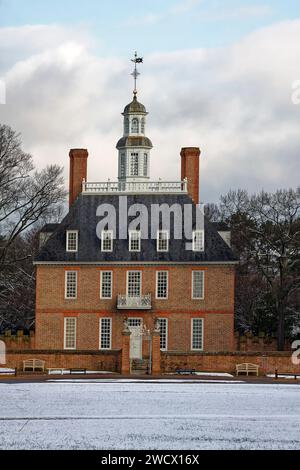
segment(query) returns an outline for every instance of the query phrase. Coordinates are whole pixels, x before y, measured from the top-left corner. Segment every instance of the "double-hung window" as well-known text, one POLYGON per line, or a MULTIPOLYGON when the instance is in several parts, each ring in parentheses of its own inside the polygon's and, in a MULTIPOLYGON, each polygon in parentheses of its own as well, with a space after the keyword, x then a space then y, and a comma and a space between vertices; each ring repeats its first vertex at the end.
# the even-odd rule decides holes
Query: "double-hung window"
POLYGON ((169 249, 169 232, 166 230, 159 230, 157 233, 157 251, 160 252, 167 252, 169 249))
POLYGON ((74 230, 70 230, 66 232, 66 251, 69 252, 77 252, 78 250, 78 231, 74 230))
POLYGON ((204 330, 203 332, 204 326, 204 320, 201 318, 193 318, 191 321, 191 349, 194 350, 203 350, 203 336, 204 330))
POLYGON ((113 231, 111 230, 103 230, 101 234, 101 251, 104 252, 112 252, 113 250, 113 231))
POLYGON ((78 274, 77 271, 66 271, 65 274, 65 298, 68 299, 76 299, 77 297, 77 278, 78 274))
POLYGON ((192 299, 204 299, 204 278, 205 272, 202 270, 198 270, 196 271, 192 271, 192 299))
POLYGON ((168 344, 168 319, 166 318, 159 318, 160 328, 160 349, 163 350, 167 350, 168 344))
POLYGON ((110 318, 101 318, 100 321, 100 349, 111 349, 112 337, 112 319, 110 318))
POLYGON ((111 299, 112 297, 113 276, 113 275, 112 271, 101 271, 100 276, 100 298, 103 299, 111 299))
POLYGON ((167 299, 168 297, 168 271, 157 271, 156 274, 156 298, 159 299, 167 299))
POLYGON ((127 296, 130 297, 140 297, 141 295, 141 289, 142 275, 140 271, 128 271, 127 274, 127 296))
POLYGON ((75 350, 76 348, 76 339, 77 319, 74 317, 65 317, 64 320, 64 349, 75 350))
POLYGON ((194 230, 192 234, 192 250, 198 252, 200 252, 204 251, 204 230, 194 230))
POLYGON ((140 252, 141 250, 141 231, 137 230, 133 230, 129 231, 129 251, 132 252, 140 252))

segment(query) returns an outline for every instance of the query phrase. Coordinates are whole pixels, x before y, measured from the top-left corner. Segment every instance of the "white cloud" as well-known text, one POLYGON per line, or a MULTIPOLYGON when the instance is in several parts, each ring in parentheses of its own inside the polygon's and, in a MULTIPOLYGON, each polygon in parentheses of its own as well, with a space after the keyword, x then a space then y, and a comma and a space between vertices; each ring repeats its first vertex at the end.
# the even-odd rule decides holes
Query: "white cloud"
MULTIPOLYGON (((186 50, 163 54, 157 53, 146 57, 142 76, 139 83, 140 99, 147 107, 149 112, 147 132, 154 145, 151 164, 153 178, 178 179, 180 172, 180 147, 185 146, 200 146, 202 150, 201 165, 201 200, 213 200, 232 187, 243 187, 252 190, 294 186, 299 183, 299 157, 300 139, 299 126, 300 106, 293 105, 291 99, 292 85, 300 76, 299 60, 300 48, 300 21, 290 21, 262 29, 249 35, 239 42, 227 48, 186 50)), ((84 31, 80 32, 57 26, 29 27, 0 30, 0 58, 3 51, 10 60, 3 63, 0 72, 7 85, 7 104, 0 107, 0 119, 22 133, 26 150, 31 152, 40 167, 50 163, 64 164, 68 176, 68 148, 85 147, 89 148, 89 179, 95 181, 117 178, 117 153, 115 145, 122 132, 122 110, 131 98, 131 65, 117 57, 107 58, 96 56, 92 49, 93 42, 84 31)))

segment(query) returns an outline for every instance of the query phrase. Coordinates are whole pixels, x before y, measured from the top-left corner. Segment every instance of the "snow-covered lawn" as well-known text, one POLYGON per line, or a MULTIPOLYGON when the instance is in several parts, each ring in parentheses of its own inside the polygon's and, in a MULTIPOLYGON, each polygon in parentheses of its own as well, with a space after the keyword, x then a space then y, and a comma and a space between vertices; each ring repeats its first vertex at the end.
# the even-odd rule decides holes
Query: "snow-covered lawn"
POLYGON ((300 385, 228 383, 209 383, 182 382, 178 383, 128 382, 112 380, 85 381, 81 380, 70 382, 53 381, 44 383, 0 383, 0 449, 220 449, 300 449, 300 385))

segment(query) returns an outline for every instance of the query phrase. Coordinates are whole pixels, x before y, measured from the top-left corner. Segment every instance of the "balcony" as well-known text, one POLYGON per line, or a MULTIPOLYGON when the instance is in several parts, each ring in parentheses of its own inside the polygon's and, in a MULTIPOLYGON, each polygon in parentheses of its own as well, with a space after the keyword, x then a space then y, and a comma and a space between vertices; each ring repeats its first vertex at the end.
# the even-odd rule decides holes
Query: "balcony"
POLYGON ((117 302, 117 308, 120 309, 151 309, 151 294, 145 294, 147 295, 142 295, 138 297, 134 297, 126 295, 118 295, 117 302))
POLYGON ((170 194, 187 193, 187 181, 186 179, 182 181, 172 182, 159 181, 155 182, 110 182, 112 181, 104 182, 95 182, 95 183, 83 181, 82 186, 82 194, 120 194, 124 193, 131 194, 142 193, 146 194, 159 193, 170 194))

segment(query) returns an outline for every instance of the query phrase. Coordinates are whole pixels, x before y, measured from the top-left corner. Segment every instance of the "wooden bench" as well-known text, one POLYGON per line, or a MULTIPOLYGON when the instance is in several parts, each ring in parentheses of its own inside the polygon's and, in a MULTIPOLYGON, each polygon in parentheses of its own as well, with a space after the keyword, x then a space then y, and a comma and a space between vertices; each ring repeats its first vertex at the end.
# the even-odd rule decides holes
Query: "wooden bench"
POLYGON ((30 370, 30 371, 34 372, 36 371, 40 371, 44 372, 45 366, 45 361, 38 359, 29 359, 23 361, 23 372, 30 370))
POLYGON ((247 377, 249 374, 250 373, 255 373, 257 377, 259 374, 259 366, 255 364, 249 363, 243 363, 241 364, 237 364, 236 367, 236 373, 237 377, 240 373, 246 373, 247 377))
POLYGON ((180 375, 195 375, 196 371, 195 369, 183 368, 185 369, 181 368, 183 369, 176 369, 176 373, 180 375))
POLYGON ((299 376, 300 379, 300 372, 299 374, 295 373, 279 373, 277 369, 275 371, 275 379, 278 379, 279 376, 289 377, 293 376, 296 381, 299 376))
POLYGON ((74 373, 84 373, 86 376, 87 370, 86 368, 70 368, 70 375, 74 373))

